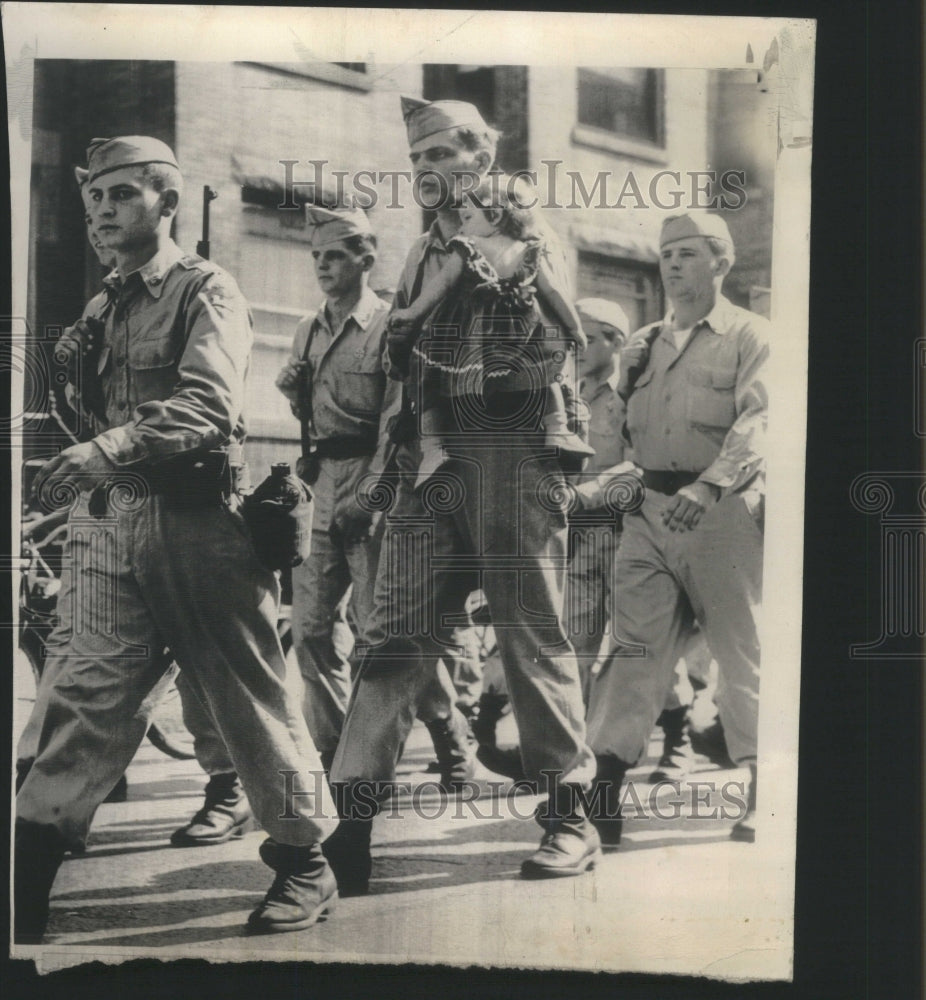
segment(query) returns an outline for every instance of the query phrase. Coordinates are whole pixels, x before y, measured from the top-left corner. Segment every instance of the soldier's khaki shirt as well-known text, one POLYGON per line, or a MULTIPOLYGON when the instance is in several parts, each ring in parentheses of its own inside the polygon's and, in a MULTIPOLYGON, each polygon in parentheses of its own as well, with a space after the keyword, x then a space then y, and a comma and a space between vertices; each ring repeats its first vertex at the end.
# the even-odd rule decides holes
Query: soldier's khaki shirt
POLYGON ((383 410, 392 406, 400 389, 385 376, 382 363, 383 339, 389 305, 367 287, 339 330, 331 330, 324 304, 315 314, 303 318, 296 328, 291 357, 292 362, 308 361, 307 377, 311 379, 311 437, 317 441, 338 437, 376 440, 383 410))
POLYGON ((691 335, 679 353, 673 340, 674 317, 671 311, 663 321, 643 328, 631 337, 624 354, 631 355, 634 344, 661 328, 652 343, 647 366, 641 373, 627 404, 627 425, 636 464, 644 469, 696 473, 700 481, 716 485, 725 494, 736 491, 762 471, 768 402, 765 378, 770 324, 762 317, 736 306, 721 296, 710 313, 695 325, 691 335))
MULTIPOLYGON (((107 429, 93 439, 116 466, 151 465, 188 451, 214 448, 245 437, 243 414, 246 378, 253 337, 248 305, 233 278, 213 263, 183 252, 172 240, 140 268, 123 278, 115 270, 104 280, 108 302, 104 312, 105 331, 96 371, 104 391, 107 429)), ((101 312, 99 295, 88 306, 96 316, 101 312)))
POLYGON ((321 459, 318 478, 313 486, 315 495, 314 530, 327 530, 331 523, 338 521, 340 511, 354 503, 358 486, 364 478, 381 472, 388 444, 387 423, 397 412, 401 403, 401 385, 387 377, 383 368, 384 331, 389 305, 366 286, 353 311, 347 316, 339 330, 332 330, 324 304, 315 314, 304 317, 297 326, 290 361, 308 361, 306 375, 311 381, 311 403, 310 436, 316 441, 334 438, 357 439, 375 442, 370 455, 347 458, 321 459))

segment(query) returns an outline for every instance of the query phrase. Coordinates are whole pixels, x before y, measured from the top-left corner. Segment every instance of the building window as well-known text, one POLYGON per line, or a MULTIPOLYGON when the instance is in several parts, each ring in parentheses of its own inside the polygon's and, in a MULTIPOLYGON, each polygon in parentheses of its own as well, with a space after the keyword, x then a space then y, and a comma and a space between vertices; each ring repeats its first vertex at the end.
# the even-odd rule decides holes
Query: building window
POLYGON ((244 217, 244 231, 249 234, 279 239, 294 240, 308 244, 310 242, 311 234, 306 223, 305 210, 305 200, 299 199, 298 208, 283 210, 278 208, 285 196, 281 186, 277 188, 242 185, 241 189, 244 217))
POLYGON ((657 267, 620 259, 601 254, 580 251, 578 258, 577 285, 579 299, 590 297, 603 298, 619 303, 626 313, 631 327, 629 333, 660 318, 662 314, 662 301, 657 267))
POLYGON ((622 154, 660 161, 665 157, 664 74, 663 70, 642 68, 596 68, 578 68, 577 93, 577 125, 572 138, 582 144, 603 147, 622 154))

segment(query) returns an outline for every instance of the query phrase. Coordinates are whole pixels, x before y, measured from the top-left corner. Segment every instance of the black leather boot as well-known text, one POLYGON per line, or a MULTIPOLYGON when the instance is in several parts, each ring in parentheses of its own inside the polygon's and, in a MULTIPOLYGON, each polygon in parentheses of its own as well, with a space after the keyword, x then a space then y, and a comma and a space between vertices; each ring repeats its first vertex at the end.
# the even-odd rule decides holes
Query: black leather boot
POLYGON ((615 847, 619 846, 622 834, 622 819, 620 809, 620 795, 623 782, 630 765, 616 757, 603 755, 596 757, 597 770, 589 796, 589 813, 591 820, 598 832, 604 846, 615 847))
POLYGON ((17 819, 15 827, 14 878, 14 939, 16 944, 40 944, 44 937, 49 915, 49 895, 66 849, 65 840, 55 827, 17 819))
POLYGON ((372 861, 370 847, 372 828, 372 820, 342 819, 335 831, 322 844, 322 851, 336 877, 339 895, 344 898, 368 894, 369 882, 372 870, 372 861))
POLYGON ((496 746, 496 729, 509 704, 507 695, 484 693, 480 696, 478 703, 478 711, 471 723, 473 735, 480 746, 496 746))
POLYGON ((175 831, 169 839, 174 847, 196 847, 217 845, 241 837, 255 826, 250 806, 236 772, 230 772, 211 776, 205 790, 205 799, 202 807, 185 826, 175 831))
POLYGON ((448 792, 458 792, 464 784, 472 779, 474 772, 472 745, 472 736, 467 721, 455 707, 448 718, 431 720, 425 723, 431 737, 438 763, 441 787, 448 792))
POLYGON ((663 751, 656 768, 649 776, 648 780, 651 785, 664 781, 680 780, 690 773, 694 764, 694 753, 689 732, 688 707, 682 706, 671 710, 663 710, 658 721, 664 732, 663 751))
POLYGON ((276 876, 263 901, 249 916, 246 930, 252 934, 280 933, 303 930, 326 918, 334 910, 338 897, 336 879, 318 843, 307 846, 283 845, 269 838, 261 846, 259 853, 263 861, 276 871, 276 876))
POLYGON ((736 767, 729 754, 722 725, 717 717, 709 725, 702 729, 693 726, 689 727, 693 751, 706 757, 712 763, 723 769, 732 769, 736 767))
POLYGON ((602 857, 601 842, 598 833, 588 818, 575 788, 561 785, 550 797, 546 805, 538 808, 537 821, 545 830, 539 849, 521 864, 521 876, 526 879, 541 879, 576 876, 593 868, 602 857))

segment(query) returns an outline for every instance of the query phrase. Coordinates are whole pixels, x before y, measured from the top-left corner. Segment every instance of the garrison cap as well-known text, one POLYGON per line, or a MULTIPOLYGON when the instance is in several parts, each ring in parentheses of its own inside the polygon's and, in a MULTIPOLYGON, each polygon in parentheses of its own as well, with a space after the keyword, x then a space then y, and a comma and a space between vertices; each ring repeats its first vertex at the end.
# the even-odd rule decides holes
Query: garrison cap
POLYGON ((622 307, 615 302, 601 298, 586 298, 576 302, 575 307, 580 317, 584 321, 595 322, 615 329, 620 336, 621 341, 625 340, 630 332, 630 326, 628 318, 622 307))
POLYGON ((424 139, 440 133, 462 128, 485 131, 488 127, 479 111, 473 104, 452 100, 443 100, 431 102, 408 96, 401 96, 401 107, 406 126, 409 146, 413 146, 424 139))
POLYGON ((355 236, 372 235, 372 230, 367 215, 361 208, 352 206, 334 209, 308 204, 306 208, 306 218, 309 225, 313 227, 311 238, 311 246, 315 249, 355 236))
POLYGON ((140 166, 157 163, 168 165, 180 170, 175 155, 167 144, 155 138, 146 136, 125 136, 116 138, 100 139, 93 139, 87 150, 89 181, 109 172, 129 166, 140 166))
POLYGON ((89 174, 88 170, 79 166, 74 166, 74 175, 80 189, 81 188, 82 190, 88 181, 89 174))
POLYGON ((683 239, 701 237, 721 240, 733 247, 733 241, 727 224, 721 216, 713 213, 696 211, 670 216, 663 221, 660 239, 660 248, 683 239))

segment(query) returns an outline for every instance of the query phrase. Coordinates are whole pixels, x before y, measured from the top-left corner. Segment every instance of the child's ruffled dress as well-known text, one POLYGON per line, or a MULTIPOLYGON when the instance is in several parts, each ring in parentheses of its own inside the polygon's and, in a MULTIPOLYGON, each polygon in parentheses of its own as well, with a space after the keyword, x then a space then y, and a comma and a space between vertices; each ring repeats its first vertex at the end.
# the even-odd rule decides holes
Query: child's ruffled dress
POLYGON ((423 482, 448 459, 443 445, 451 442, 454 434, 518 435, 542 433, 549 388, 555 380, 561 385, 570 431, 564 452, 580 463, 591 451, 580 436, 579 408, 566 361, 573 344, 550 309, 548 314, 535 282, 546 247, 541 238, 528 238, 518 267, 510 277, 502 278, 469 238, 454 235, 447 243, 447 250, 463 257, 464 273, 452 292, 431 312, 413 349, 411 384, 420 387, 419 408, 423 453, 418 482, 423 482))
POLYGON ((511 277, 502 278, 469 238, 456 235, 447 242, 447 250, 462 256, 465 271, 455 290, 430 314, 413 351, 421 371, 421 412, 451 397, 473 397, 485 399, 502 392, 535 393, 542 398, 542 392, 563 370, 569 343, 555 320, 546 318, 535 282, 543 253, 547 252, 542 239, 529 237, 518 268, 511 277))

